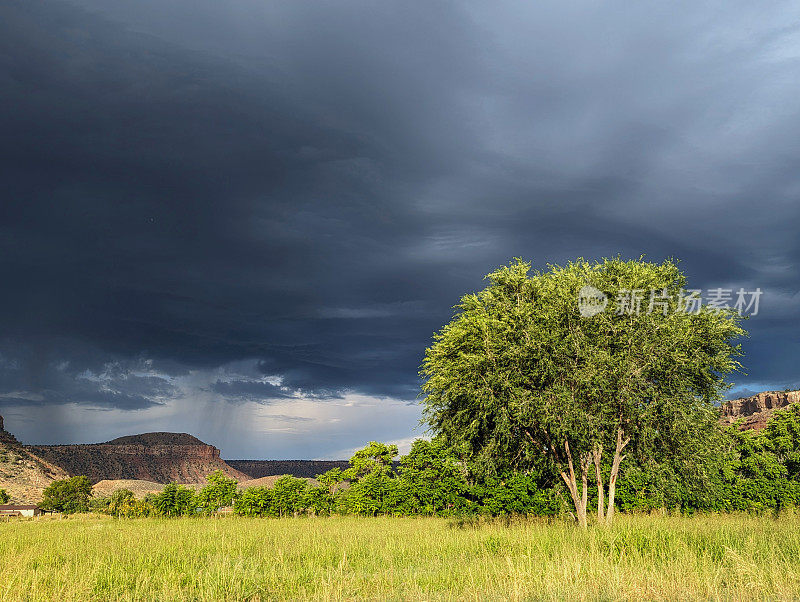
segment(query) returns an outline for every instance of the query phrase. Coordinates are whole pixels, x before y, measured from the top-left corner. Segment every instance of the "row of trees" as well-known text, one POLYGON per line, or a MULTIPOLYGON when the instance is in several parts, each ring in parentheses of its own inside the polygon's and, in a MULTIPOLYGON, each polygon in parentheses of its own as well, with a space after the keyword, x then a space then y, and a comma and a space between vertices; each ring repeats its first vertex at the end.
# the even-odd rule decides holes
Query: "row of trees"
MULTIPOLYGON (((312 487, 306 481, 287 476, 278 480, 273 488, 254 488, 243 491, 235 502, 236 513, 248 516, 281 516, 301 514, 420 515, 491 515, 520 514, 546 516, 574 514, 571 494, 554 464, 545 455, 532 463, 528 471, 491 472, 480 462, 469 462, 460 457, 440 437, 432 441, 416 440, 409 454, 401 458, 397 470, 391 469, 396 447, 373 442, 354 456, 349 469, 342 471, 335 469, 318 477, 320 487, 312 487)), ((647 456, 633 456, 618 472, 614 504, 616 509, 626 512, 646 512, 662 508, 680 512, 778 511, 800 503, 800 407, 796 405, 776 411, 764 431, 739 431, 736 426, 715 429, 714 445, 687 464, 680 456, 658 462, 647 456)), ((586 483, 586 506, 599 504, 603 496, 602 482, 607 480, 614 469, 613 457, 600 460, 601 485, 586 483)))
POLYGON ((184 516, 200 514, 212 514, 222 507, 231 506, 237 493, 237 481, 227 477, 219 470, 206 477, 208 482, 200 491, 173 483, 167 484, 161 492, 145 496, 143 500, 137 499, 132 491, 125 489, 117 490, 107 497, 93 498, 91 481, 85 476, 77 476, 51 483, 44 491, 41 507, 67 514, 94 511, 110 514, 119 517, 163 516, 167 517, 184 516))
POLYGON ((393 463, 398 454, 397 446, 373 442, 352 456, 348 470, 334 469, 316 477, 320 486, 312 486, 305 480, 287 476, 281 477, 272 488, 256 487, 244 490, 235 502, 235 513, 247 516, 281 516, 303 514, 327 515, 331 514, 384 515, 439 515, 486 514, 493 515, 513 513, 552 515, 560 513, 563 505, 557 491, 541 486, 539 475, 532 473, 488 476, 476 479, 469 467, 460 461, 441 439, 415 441, 409 454, 400 458, 397 468, 393 469, 393 463))
MULTIPOLYGON (((488 472, 484 464, 464 459, 440 437, 430 440, 415 440, 410 452, 395 463, 398 447, 374 442, 354 454, 346 471, 337 468, 318 476, 315 483, 290 476, 279 477, 272 487, 252 487, 239 492, 237 482, 218 471, 208 477, 208 483, 199 491, 173 483, 166 485, 161 492, 138 500, 131 491, 122 489, 105 498, 92 499, 90 482, 83 476, 53 483, 45 492, 43 507, 68 513, 92 510, 120 517, 162 516, 167 517, 210 515, 222 507, 233 506, 237 515, 257 517, 346 514, 367 515, 434 515, 443 516, 520 514, 550 516, 574 514, 570 492, 552 462, 544 455, 527 472, 488 472)), ((795 405, 775 412, 764 431, 740 431, 735 426, 717 430, 714 446, 690 465, 678 461, 656 462, 650 457, 635 456, 619 470, 614 507, 624 512, 645 512, 663 508, 690 513, 698 511, 776 511, 800 504, 800 405, 795 405)), ((598 504, 603 490, 590 482, 586 487, 587 505, 598 504)), ((613 458, 601 459, 600 470, 604 480, 613 468, 613 458)))

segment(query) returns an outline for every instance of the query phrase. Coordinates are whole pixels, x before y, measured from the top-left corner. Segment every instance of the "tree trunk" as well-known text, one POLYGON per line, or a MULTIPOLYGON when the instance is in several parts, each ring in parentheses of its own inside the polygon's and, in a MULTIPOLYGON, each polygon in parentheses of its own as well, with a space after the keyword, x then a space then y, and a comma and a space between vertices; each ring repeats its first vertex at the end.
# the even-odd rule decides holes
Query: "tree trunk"
POLYGON ((582 494, 582 506, 584 517, 584 522, 588 523, 587 517, 588 503, 588 470, 591 459, 590 454, 585 454, 581 459, 582 494))
POLYGON ((578 491, 577 480, 572 457, 568 442, 565 442, 565 449, 568 462, 569 474, 563 471, 560 474, 569 489, 576 511, 576 519, 579 525, 585 529, 588 527, 587 515, 588 491, 587 483, 588 479, 588 467, 590 458, 588 454, 581 458, 580 466, 581 470, 582 491, 580 497, 578 491))
POLYGON ((593 450, 593 459, 595 467, 598 498, 597 516, 598 524, 602 524, 605 518, 604 497, 604 486, 602 477, 601 466, 602 447, 598 444, 596 444, 593 450))
POLYGON ((606 525, 611 526, 613 520, 615 491, 617 478, 620 464, 624 460, 625 456, 621 453, 630 441, 629 436, 623 440, 624 435, 621 427, 619 427, 617 434, 615 453, 612 464, 609 482, 608 509, 606 515, 606 525))

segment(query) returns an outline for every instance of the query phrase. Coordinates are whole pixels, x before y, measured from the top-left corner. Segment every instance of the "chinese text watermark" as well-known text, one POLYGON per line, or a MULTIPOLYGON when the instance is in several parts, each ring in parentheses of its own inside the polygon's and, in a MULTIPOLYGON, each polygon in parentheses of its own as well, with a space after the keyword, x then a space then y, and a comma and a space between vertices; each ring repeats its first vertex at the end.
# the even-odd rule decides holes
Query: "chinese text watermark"
MULTIPOLYGON (((635 315, 657 313, 665 315, 672 311, 696 314, 704 307, 711 310, 726 310, 731 309, 742 315, 758 315, 760 298, 763 292, 760 288, 752 291, 718 288, 713 288, 705 291, 701 289, 686 289, 671 294, 665 289, 619 289, 616 294, 614 309, 615 315, 635 315)), ((580 315, 584 317, 592 317, 606 310, 609 303, 609 295, 590 285, 586 285, 578 292, 578 307, 580 315)))

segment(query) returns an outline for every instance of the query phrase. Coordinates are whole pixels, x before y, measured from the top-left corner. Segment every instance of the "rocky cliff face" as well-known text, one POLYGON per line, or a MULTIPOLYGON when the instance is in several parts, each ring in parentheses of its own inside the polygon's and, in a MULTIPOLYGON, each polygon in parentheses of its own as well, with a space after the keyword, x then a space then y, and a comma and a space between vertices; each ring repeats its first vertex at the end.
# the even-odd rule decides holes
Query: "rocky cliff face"
POLYGON ((49 462, 22 446, 11 433, 3 430, 3 420, 0 416, 0 488, 6 490, 9 494, 13 503, 21 504, 30 503, 38 503, 41 499, 43 490, 53 481, 68 478, 68 474, 61 468, 49 462))
POLYGON ((133 479, 151 481, 158 483, 205 483, 207 475, 218 470, 238 480, 245 480, 247 476, 227 465, 219 456, 219 450, 189 435, 181 433, 148 433, 120 438, 106 443, 94 444, 27 446, 28 449, 52 463, 62 467, 73 475, 86 475, 94 483, 104 480, 133 479))
POLYGON ((753 396, 724 402, 721 407, 721 421, 725 424, 732 424, 738 420, 744 418, 741 429, 759 429, 764 428, 774 410, 786 407, 790 404, 800 402, 800 390, 794 391, 771 391, 759 393, 753 396))

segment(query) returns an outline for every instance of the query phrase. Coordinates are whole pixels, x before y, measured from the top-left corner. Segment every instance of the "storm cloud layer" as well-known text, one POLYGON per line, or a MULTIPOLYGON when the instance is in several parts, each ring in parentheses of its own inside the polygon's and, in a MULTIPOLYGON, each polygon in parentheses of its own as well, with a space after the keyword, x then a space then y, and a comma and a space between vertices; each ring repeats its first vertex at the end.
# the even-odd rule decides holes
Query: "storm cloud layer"
POLYGON ((10 1, 0 4, 0 278, 0 410, 15 418, 21 438, 39 442, 102 440, 137 430, 190 430, 221 446, 226 457, 317 457, 334 455, 371 439, 403 440, 416 424, 417 369, 432 333, 448 320, 460 295, 483 286, 482 275, 518 255, 540 267, 582 257, 678 257, 693 287, 764 289, 760 314, 749 321, 744 374, 733 378, 740 390, 797 386, 800 333, 800 236, 800 36, 797 5, 718 4, 361 2, 338 3, 186 0, 10 1))

